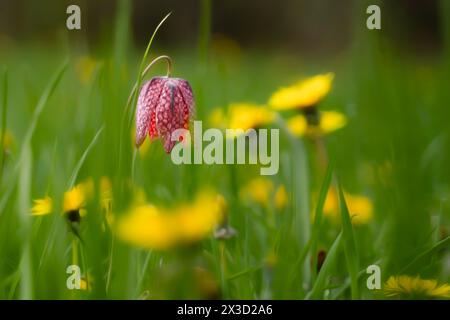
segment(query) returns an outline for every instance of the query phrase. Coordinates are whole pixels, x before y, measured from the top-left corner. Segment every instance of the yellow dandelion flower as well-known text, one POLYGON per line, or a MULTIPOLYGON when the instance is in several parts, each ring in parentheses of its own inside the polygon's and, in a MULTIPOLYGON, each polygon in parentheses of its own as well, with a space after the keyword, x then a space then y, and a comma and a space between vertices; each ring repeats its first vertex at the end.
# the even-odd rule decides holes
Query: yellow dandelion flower
POLYGON ((84 182, 77 185, 68 191, 64 193, 63 202, 63 214, 75 214, 81 217, 85 216, 86 212, 85 207, 87 199, 91 198, 93 194, 94 190, 94 183, 92 179, 88 179, 88 180, 84 182))
POLYGON ((68 191, 64 193, 63 206, 63 212, 66 213, 72 211, 77 211, 84 207, 85 205, 86 199, 84 191, 80 185, 77 185, 68 191))
POLYGON ((247 130, 253 128, 257 128, 266 125, 270 123, 274 120, 275 114, 264 106, 248 103, 237 103, 229 106, 229 119, 228 128, 233 129, 240 129, 247 130))
POLYGON ((80 282, 80 290, 86 291, 90 291, 92 290, 92 286, 94 282, 93 279, 92 275, 89 272, 87 276, 85 276, 81 277, 80 282))
POLYGON ((31 209, 31 214, 35 216, 45 215, 51 213, 53 209, 53 202, 51 198, 47 196, 46 197, 41 199, 37 199, 33 201, 34 203, 33 207, 31 209))
POLYGON ((345 196, 348 205, 348 209, 350 214, 352 218, 352 222, 355 224, 366 224, 372 220, 373 216, 373 205, 370 199, 367 197, 359 195, 354 195, 348 194, 345 196))
POLYGON ((325 133, 329 133, 337 130, 343 127, 347 124, 347 119, 345 115, 339 112, 335 111, 323 111, 321 113, 320 126, 321 132, 325 133))
POLYGON ((287 125, 292 134, 296 136, 305 136, 308 130, 308 124, 305 116, 300 114, 290 118, 287 122, 287 125))
POLYGON ((391 276, 385 284, 383 289, 386 296, 391 297, 420 298, 428 297, 429 298, 450 298, 450 285, 446 283, 447 284, 438 284, 437 280, 431 279, 422 279, 418 276, 412 277, 405 275, 398 276, 391 276))
POLYGON ((171 217, 162 213, 153 205, 147 205, 134 208, 129 214, 122 218, 117 225, 117 229, 116 231, 119 238, 133 245, 146 248, 159 249, 165 249, 175 244, 176 239, 171 217))
POLYGON ((334 73, 326 73, 328 74, 317 75, 298 82, 291 86, 282 88, 275 92, 270 98, 268 103, 273 109, 278 110, 303 109, 317 105, 328 93, 331 89, 332 83, 334 77, 334 73))
MULTIPOLYGON (((68 191, 64 193, 62 206, 63 210, 62 214, 67 214, 69 219, 73 222, 77 221, 86 214, 85 205, 88 198, 92 197, 93 194, 94 184, 92 179, 88 179, 88 180, 84 182, 77 185, 68 191)), ((46 196, 45 198, 33 200, 33 204, 34 203, 31 209, 31 215, 36 216, 50 214, 53 210, 53 201, 50 197, 46 196)))
POLYGON ((253 201, 262 206, 267 206, 269 205, 274 188, 273 182, 271 180, 264 177, 257 177, 249 182, 243 187, 242 187, 240 191, 240 195, 241 199, 245 200, 249 200, 253 201))
POLYGON ((223 217, 221 206, 216 195, 212 193, 202 193, 191 203, 184 204, 175 208, 158 208, 152 205, 139 206, 134 208, 117 222, 115 230, 119 238, 126 242, 143 248, 163 250, 168 249, 174 246, 198 241, 202 239, 212 232, 213 228, 220 223, 223 217))
POLYGON ((281 210, 285 208, 288 203, 289 199, 289 196, 284 185, 280 185, 277 189, 275 193, 274 198, 275 207, 279 210, 281 210))
POLYGON ((269 179, 264 177, 258 177, 251 180, 239 190, 239 195, 242 201, 251 201, 258 204, 263 207, 270 207, 272 204, 276 209, 281 210, 286 206, 289 200, 289 196, 284 185, 275 186, 273 182, 269 179))
POLYGON ((256 129, 269 124, 275 119, 275 113, 264 106, 250 103, 235 103, 229 105, 228 112, 227 114, 220 108, 215 109, 210 115, 209 120, 210 124, 215 127, 238 130, 239 129, 245 131, 249 129, 256 129))
POLYGON ((328 134, 344 127, 347 123, 347 119, 345 115, 339 112, 335 111, 321 111, 319 118, 319 125, 317 126, 308 124, 308 122, 305 116, 301 114, 291 117, 287 122, 288 127, 292 133, 296 136, 302 136, 316 134, 328 134))
POLYGON ((213 228, 221 222, 223 218, 222 203, 218 198, 210 194, 203 194, 198 197, 194 203, 180 208, 176 221, 179 226, 181 226, 180 233, 180 237, 187 242, 194 242, 200 240, 213 230, 213 228))
MULTIPOLYGON (((355 195, 344 192, 344 195, 351 219, 353 224, 357 225, 366 224, 372 220, 373 216, 373 205, 370 199, 367 197, 359 195, 355 195)), ((337 193, 334 189, 330 189, 326 198, 323 211, 324 216, 328 217, 335 221, 340 221, 340 213, 339 202, 337 193)))

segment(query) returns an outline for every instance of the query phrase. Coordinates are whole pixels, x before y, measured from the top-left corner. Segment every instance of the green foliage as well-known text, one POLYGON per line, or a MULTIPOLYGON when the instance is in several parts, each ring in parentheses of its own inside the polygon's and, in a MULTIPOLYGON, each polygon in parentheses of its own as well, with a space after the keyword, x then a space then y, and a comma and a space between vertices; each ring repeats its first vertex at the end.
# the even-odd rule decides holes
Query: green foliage
MULTIPOLYGON (((272 49, 265 51, 224 48, 214 51, 210 45, 211 1, 203 1, 203 16, 198 48, 160 48, 157 36, 174 17, 167 15, 154 31, 145 50, 133 48, 129 41, 130 9, 126 1, 120 1, 123 8, 116 21, 115 42, 111 47, 62 56, 59 50, 46 50, 26 44, 19 46, 2 62, 8 68, 1 80, 1 147, 8 131, 14 142, 7 152, 1 149, 0 213, 0 298, 74 299, 213 298, 369 299, 383 297, 381 292, 367 290, 365 268, 376 261, 381 267, 383 283, 392 275, 407 274, 449 283, 450 275, 446 267, 449 257, 449 180, 450 142, 447 80, 449 76, 448 54, 431 59, 413 57, 365 30, 355 33, 355 47, 334 59, 302 58, 272 49), (332 109, 346 114, 348 123, 346 127, 323 138, 322 142, 332 162, 326 169, 320 162, 316 142, 290 134, 285 121, 291 115, 283 113, 271 127, 280 129, 280 172, 270 179, 275 186, 285 185, 289 198, 287 206, 279 210, 272 202, 266 205, 243 199, 239 190, 258 175, 259 167, 250 165, 174 165, 158 140, 151 143, 146 151, 136 151, 132 138, 132 124, 138 91, 143 81, 142 72, 155 53, 171 55, 173 62, 173 73, 190 81, 196 95, 197 117, 208 128, 211 111, 220 106, 225 111, 228 103, 246 101, 264 104, 274 90, 307 75, 333 71, 336 75, 331 93, 318 107, 323 110, 332 109), (120 217, 131 204, 136 193, 130 183, 144 190, 148 202, 169 207, 191 199, 200 189, 215 188, 228 202, 227 225, 237 231, 236 236, 222 240, 210 237, 194 245, 166 251, 146 250, 129 246, 113 236, 100 205, 99 183, 103 176, 112 181, 114 214, 120 217), (83 276, 92 280, 91 290, 69 291, 66 286, 66 267, 72 263, 73 235, 67 226, 61 207, 65 190, 91 177, 95 183, 94 198, 86 204, 87 214, 79 226, 83 243, 76 244, 83 276), (374 207, 374 215, 367 223, 355 224, 347 193, 367 195, 374 207), (51 215, 31 217, 32 200, 46 197, 54 199, 54 211, 51 215), (336 222, 327 210, 326 197, 333 188, 337 191, 340 205, 336 222), (334 172, 339 173, 340 186, 335 186, 334 172), (57 61, 68 58, 60 68, 57 61), (320 262, 319 251, 326 255, 320 262)), ((147 76, 164 74, 163 66, 157 65, 147 76)), ((448 14, 444 15, 446 35, 448 41, 448 14)))

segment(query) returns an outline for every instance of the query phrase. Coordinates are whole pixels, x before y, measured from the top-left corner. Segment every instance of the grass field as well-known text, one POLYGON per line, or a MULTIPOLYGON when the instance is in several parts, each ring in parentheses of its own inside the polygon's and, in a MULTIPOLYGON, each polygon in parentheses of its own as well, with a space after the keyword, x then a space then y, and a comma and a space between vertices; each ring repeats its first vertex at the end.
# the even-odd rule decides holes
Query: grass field
MULTIPOLYGON (((352 299, 450 298, 450 210, 448 199, 450 192, 450 131, 449 127, 450 29, 449 5, 442 0, 442 33, 445 46, 439 54, 419 57, 384 40, 383 33, 363 29, 355 33, 354 44, 348 51, 331 59, 303 57, 275 50, 245 50, 230 39, 213 40, 207 28, 200 30, 199 48, 164 48, 158 45, 158 33, 164 33, 164 25, 176 23, 175 13, 165 21, 154 38, 143 66, 159 55, 168 54, 173 60, 173 76, 188 79, 193 89, 196 106, 195 119, 202 120, 205 127, 214 126, 213 115, 234 103, 256 104, 275 113, 275 118, 257 126, 280 129, 280 170, 276 176, 259 176, 259 165, 174 165, 160 141, 146 142, 138 151, 134 145, 134 98, 127 108, 127 100, 140 72, 145 49, 132 46, 129 40, 126 14, 118 14, 110 48, 98 52, 76 51, 68 39, 44 46, 37 43, 13 43, 0 52, 1 161, 0 192, 0 299, 177 299, 191 298, 260 299, 352 299), (337 111, 347 119, 344 126, 327 134, 320 133, 297 135, 288 128, 289 119, 299 111, 275 111, 268 106, 270 97, 280 88, 304 78, 330 72, 334 74, 331 91, 314 107, 321 111, 337 111), (172 215, 172 219, 135 217, 122 229, 121 224, 137 207, 150 204, 159 212, 155 216, 172 215), (81 289, 68 290, 68 265, 79 265, 81 272, 81 289), (381 273, 381 288, 369 290, 367 267, 379 265, 381 273), (217 225, 208 220, 213 210, 219 210, 221 231, 230 237, 218 234, 217 225), (45 214, 31 214, 35 201, 46 197, 38 211, 45 214), (220 193, 218 209, 207 196, 220 193), (136 236, 140 231, 147 235, 144 240, 136 236)), ((167 71, 163 62, 154 67, 143 81, 167 71)))

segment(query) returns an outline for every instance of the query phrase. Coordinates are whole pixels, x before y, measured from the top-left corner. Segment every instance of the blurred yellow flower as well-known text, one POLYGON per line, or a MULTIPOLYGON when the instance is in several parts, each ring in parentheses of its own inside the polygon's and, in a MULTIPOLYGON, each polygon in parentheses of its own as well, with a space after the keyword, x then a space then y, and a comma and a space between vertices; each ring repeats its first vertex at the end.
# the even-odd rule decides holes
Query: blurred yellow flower
POLYGON ((63 206, 63 212, 66 212, 75 211, 79 210, 85 206, 85 194, 81 186, 77 185, 68 191, 64 193, 63 206))
POLYGON ((287 122, 288 127, 293 134, 297 136, 301 136, 319 134, 327 134, 342 128, 347 124, 347 119, 345 115, 336 111, 322 111, 319 115, 319 125, 317 126, 308 124, 308 122, 305 116, 301 114, 291 117, 287 122))
POLYGON ((34 203, 33 207, 31 209, 31 214, 37 216, 41 215, 45 215, 51 213, 53 209, 53 202, 51 198, 47 196, 46 197, 41 199, 37 199, 33 201, 34 203))
POLYGON ((323 133, 329 133, 337 130, 343 127, 347 124, 347 119, 345 115, 339 112, 335 111, 322 111, 320 117, 320 128, 323 133))
POLYGON ((94 184, 92 179, 88 179, 88 180, 84 182, 77 185, 68 191, 64 193, 63 204, 63 213, 78 212, 82 218, 86 214, 86 210, 84 209, 86 202, 88 198, 92 197, 93 192, 94 188, 94 184))
POLYGON ((439 285, 437 281, 433 279, 422 279, 418 276, 412 277, 405 275, 401 275, 399 276, 392 276, 389 278, 384 286, 384 293, 389 297, 400 297, 402 296, 406 298, 450 298, 450 285, 446 283, 447 284, 441 284, 439 285))
POLYGON ((274 186, 272 180, 264 177, 258 177, 249 181, 246 185, 241 188, 240 192, 240 196, 242 200, 250 200, 262 206, 268 206, 270 202, 270 198, 273 194, 274 186))
POLYGON ((104 213, 107 224, 110 226, 113 224, 114 220, 113 209, 112 210, 113 202, 113 196, 112 185, 110 179, 107 177, 101 177, 100 182, 100 203, 103 214, 104 213))
POLYGON ((89 273, 88 272, 87 276, 84 276, 80 278, 80 290, 86 291, 90 291, 92 290, 92 286, 94 282, 93 279, 92 275, 89 273))
POLYGON ((179 211, 177 218, 177 223, 181 228, 179 234, 184 241, 189 242, 195 242, 200 240, 211 232, 223 219, 223 203, 217 195, 209 194, 203 194, 198 197, 194 203, 183 206, 178 209, 179 211))
POLYGON ((222 109, 218 108, 213 111, 210 115, 210 124, 216 127, 231 129, 241 129, 245 131, 249 129, 255 129, 269 124, 275 119, 275 113, 264 106, 250 103, 234 103, 229 106, 227 114, 224 113, 222 109))
POLYGON ((246 201, 250 200, 264 207, 268 207, 273 203, 276 209, 281 210, 287 205, 289 197, 284 185, 279 185, 276 189, 273 182, 269 179, 264 177, 258 177, 251 180, 245 185, 241 188, 239 193, 241 200, 246 201))
POLYGON ((116 231, 119 238, 134 245, 142 247, 158 249, 165 249, 175 244, 174 226, 172 224, 172 217, 161 213, 154 205, 147 205, 135 208, 118 222, 116 231))
POLYGON ((222 206, 216 194, 208 192, 209 193, 202 193, 191 203, 187 203, 174 208, 158 208, 153 205, 145 205, 132 208, 125 216, 118 220, 115 230, 119 238, 126 242, 143 248, 164 250, 174 246, 198 241, 202 239, 212 232, 214 227, 220 223, 223 217, 221 206, 222 206))
MULTIPOLYGON (((92 178, 88 180, 84 182, 77 185, 68 191, 64 193, 62 206, 63 210, 63 214, 71 214, 75 215, 71 218, 83 217, 87 211, 84 208, 87 199, 92 196, 94 187, 92 178)), ((46 196, 45 198, 33 200, 34 204, 31 210, 31 214, 35 216, 50 214, 53 210, 53 201, 50 197, 46 196)))
POLYGON ((88 289, 89 286, 89 288, 90 290, 90 286, 89 285, 88 287, 88 283, 86 279, 85 278, 81 278, 80 281, 80 290, 82 290, 87 291, 88 289))
POLYGON ((291 86, 282 88, 275 92, 270 98, 268 103, 274 110, 280 110, 301 109, 315 106, 327 95, 331 88, 332 82, 334 77, 334 73, 326 73, 328 74, 317 75, 298 82, 291 86))
MULTIPOLYGON (((367 197, 359 195, 355 195, 344 192, 344 195, 351 219, 352 223, 356 225, 366 224, 372 220, 373 216, 373 205, 370 199, 367 197)), ((324 216, 328 217, 335 221, 340 221, 340 213, 339 202, 337 193, 334 189, 330 189, 327 196, 324 206, 323 212, 324 216)))
POLYGON ((257 128, 268 124, 273 121, 275 114, 264 106, 246 103, 239 103, 230 105, 229 110, 229 123, 228 128, 235 129, 241 129, 245 130, 253 128, 257 128))
POLYGON ((281 210, 285 208, 288 203, 289 197, 289 196, 284 185, 280 185, 277 189, 275 193, 274 198, 275 207, 279 210, 281 210))

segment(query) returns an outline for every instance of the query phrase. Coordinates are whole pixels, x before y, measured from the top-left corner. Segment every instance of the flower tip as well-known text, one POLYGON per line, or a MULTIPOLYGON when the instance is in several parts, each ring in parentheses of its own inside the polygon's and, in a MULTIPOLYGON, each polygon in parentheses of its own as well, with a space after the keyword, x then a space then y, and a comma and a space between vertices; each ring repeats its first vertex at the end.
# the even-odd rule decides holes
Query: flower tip
POLYGON ((144 143, 146 136, 146 135, 142 129, 136 128, 135 140, 135 144, 136 148, 138 148, 144 143))
POLYGON ((138 150, 139 148, 142 144, 143 143, 143 139, 138 139, 138 137, 136 137, 135 142, 135 146, 138 150))

